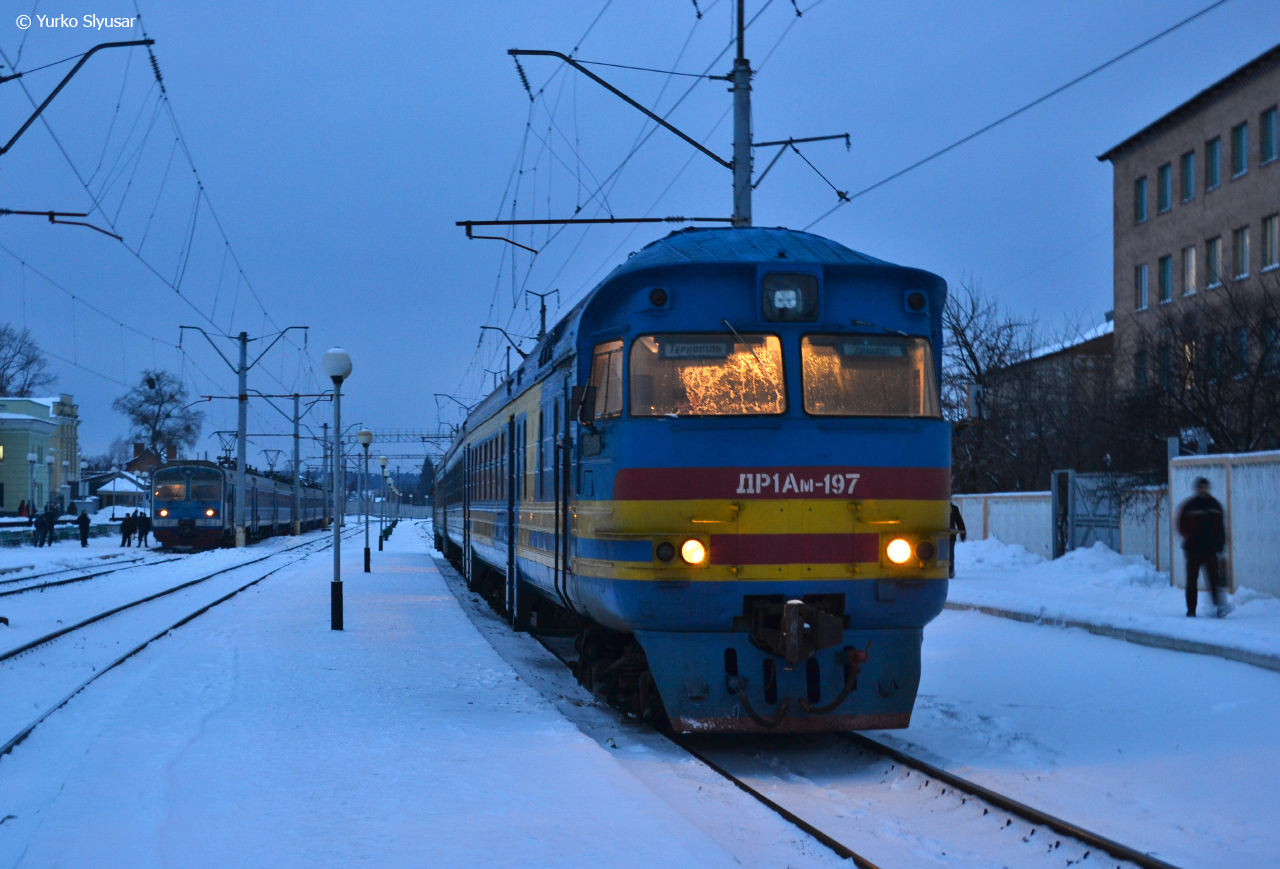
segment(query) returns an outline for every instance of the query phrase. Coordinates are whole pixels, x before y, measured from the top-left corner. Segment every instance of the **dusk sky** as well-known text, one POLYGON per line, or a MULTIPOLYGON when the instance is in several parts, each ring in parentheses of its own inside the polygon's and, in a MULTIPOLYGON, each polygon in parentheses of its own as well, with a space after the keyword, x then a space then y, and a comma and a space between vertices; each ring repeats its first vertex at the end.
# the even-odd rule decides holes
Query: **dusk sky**
MULTIPOLYGON (((577 228, 517 236, 542 252, 534 257, 498 241, 468 241, 454 221, 512 216, 538 217, 680 215, 727 216, 731 209, 731 173, 661 129, 613 174, 652 125, 635 110, 553 59, 526 58, 522 65, 538 98, 531 105, 507 48, 553 49, 595 61, 693 73, 729 71, 730 0, 308 4, 234 0, 215 4, 139 1, 183 142, 178 142, 143 49, 102 51, 87 63, 45 114, 0 160, 0 208, 94 212, 86 220, 125 238, 15 215, 0 219, 0 294, 5 322, 28 327, 54 358, 59 391, 73 393, 81 408, 83 450, 98 453, 127 427, 109 403, 148 366, 181 372, 195 394, 232 395, 236 379, 200 336, 189 332, 178 352, 179 324, 260 336, 290 325, 310 325, 308 363, 295 347, 279 343, 249 379, 260 392, 319 392, 319 355, 340 344, 354 359, 343 416, 376 429, 436 429, 436 392, 472 402, 503 363, 503 340, 490 331, 477 352, 482 323, 534 336, 537 305, 521 293, 559 288, 558 308, 566 309, 628 254, 671 230, 665 226, 577 228), (198 208, 187 148, 208 194, 198 208)), ((1234 0, 1041 106, 837 211, 811 230, 873 256, 934 271, 951 283, 975 280, 1019 314, 1038 318, 1046 331, 1099 321, 1112 306, 1111 169, 1095 156, 1280 41, 1280 1, 1234 0)), ((998 118, 1205 7, 1209 0, 873 4, 834 0, 788 0, 749 0, 747 55, 758 70, 752 103, 756 141, 849 132, 853 141, 810 144, 802 152, 840 190, 858 190, 998 118)), ((139 38, 141 29, 42 28, 37 17, 134 17, 134 5, 120 0, 23 0, 2 5, 0 47, 17 70, 30 70, 107 41, 139 38)), ((595 72, 663 114, 692 86, 670 121, 727 158, 731 153, 730 97, 724 83, 596 65, 595 72)), ((803 228, 837 202, 833 190, 794 153, 783 157, 755 194, 755 223, 803 228)), ((69 62, 0 85, 0 141, 12 134, 70 67, 69 62)), ((234 428, 234 401, 217 401, 197 452, 218 453, 214 429, 234 428)), ((258 401, 249 431, 284 432, 285 420, 258 401)), ((259 438, 249 462, 262 464, 258 448, 287 444, 259 438)), ((324 404, 310 420, 317 428, 330 412, 324 404)), ((773 154, 756 154, 757 173, 773 154)))

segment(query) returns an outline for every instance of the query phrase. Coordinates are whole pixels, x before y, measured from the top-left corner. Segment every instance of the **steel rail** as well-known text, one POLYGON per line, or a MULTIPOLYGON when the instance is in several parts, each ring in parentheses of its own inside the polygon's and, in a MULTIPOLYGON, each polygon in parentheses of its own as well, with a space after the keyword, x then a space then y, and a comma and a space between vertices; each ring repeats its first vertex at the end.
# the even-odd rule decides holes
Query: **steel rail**
POLYGON ((860 733, 850 732, 839 734, 845 739, 863 748, 894 760, 990 803, 998 808, 1104 851, 1114 857, 1132 862, 1146 869, 1179 869, 1174 865, 1105 837, 941 769, 860 733))
MULTIPOLYGON (((94 569, 94 565, 78 565, 80 566, 67 567, 10 579, 0 580, 0 585, 5 585, 53 575, 77 570, 94 569)), ((133 564, 144 559, 144 558, 137 558, 122 562, 115 562, 101 566, 122 569, 117 566, 127 564, 133 564)))
POLYGON ((255 564, 302 547, 313 545, 319 541, 308 541, 254 559, 224 568, 128 603, 104 611, 79 622, 32 640, 13 649, 0 653, 0 663, 77 630, 121 612, 193 586, 225 573, 255 564))
MULTIPOLYGON (((878 866, 828 834, 793 813, 734 775, 682 741, 679 737, 665 729, 654 728, 657 732, 688 754, 787 821, 811 836, 843 859, 851 860, 860 869, 882 869, 878 866)), ((572 664, 552 646, 544 642, 540 635, 530 632, 532 637, 549 652, 569 668, 572 664)))
MULTIPOLYGON (((271 557, 318 542, 324 543, 320 547, 278 566, 209 603, 205 604, 127 651, 108 665, 97 671, 56 703, 52 705, 38 717, 0 747, 0 758, 6 756, 52 714, 64 706, 79 693, 99 678, 139 653, 152 643, 203 614, 214 607, 223 603, 274 574, 332 546, 332 540, 313 541, 286 549, 266 557, 271 557)), ((257 559, 238 566, 246 566, 265 559, 257 559)))
MULTIPOLYGON (((84 575, 49 581, 7 590, 0 591, 0 597, 12 596, 32 591, 42 591, 46 589, 85 581, 121 571, 179 560, 178 556, 153 561, 140 565, 119 566, 112 569, 84 575)), ((8 582, 15 582, 18 580, 12 580, 8 582)))

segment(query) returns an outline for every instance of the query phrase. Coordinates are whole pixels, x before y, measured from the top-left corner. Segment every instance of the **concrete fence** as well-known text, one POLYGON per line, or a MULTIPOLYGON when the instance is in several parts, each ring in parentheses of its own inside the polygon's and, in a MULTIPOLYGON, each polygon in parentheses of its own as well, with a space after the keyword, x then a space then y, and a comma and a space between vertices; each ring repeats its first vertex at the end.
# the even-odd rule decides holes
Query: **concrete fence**
MULTIPOLYGON (((1171 501, 1175 506, 1192 496, 1195 478, 1204 477, 1210 481, 1212 493, 1223 504, 1226 533, 1225 556, 1228 574, 1233 583, 1280 597, 1280 563, 1271 547, 1280 528, 1280 451, 1252 453, 1188 456, 1172 460, 1170 464, 1171 501)), ((1185 587, 1185 566, 1178 557, 1173 563, 1173 583, 1185 587)), ((1174 528, 1169 530, 1170 547, 1181 547, 1174 528)))
MULTIPOLYGON (((1233 591, 1236 584, 1280 597, 1280 563, 1269 545, 1280 530, 1280 451, 1240 454, 1201 455, 1176 458, 1169 463, 1170 486, 1141 487, 1122 493, 1120 515, 1120 553, 1144 556, 1160 570, 1170 572, 1172 584, 1185 588, 1185 568, 1174 518, 1179 505, 1192 495, 1196 477, 1209 479, 1213 495, 1223 503, 1227 542, 1224 554, 1233 591)), ((1030 552, 1051 558, 1053 531, 1051 496, 1048 491, 1024 493, 956 494, 951 498, 960 508, 970 540, 994 538, 1009 544, 1020 544, 1030 552)))

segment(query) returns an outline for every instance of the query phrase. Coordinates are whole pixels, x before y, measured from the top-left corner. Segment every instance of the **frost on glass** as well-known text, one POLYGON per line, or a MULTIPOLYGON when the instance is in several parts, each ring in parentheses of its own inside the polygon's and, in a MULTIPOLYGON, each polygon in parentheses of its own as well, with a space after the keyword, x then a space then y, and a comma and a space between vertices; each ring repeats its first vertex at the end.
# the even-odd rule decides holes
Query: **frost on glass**
POLYGON ((805 409, 809 414, 847 416, 940 417, 938 393, 930 344, 922 338, 850 335, 805 336, 802 342, 802 365, 805 409))
POLYGON ((654 335, 637 338, 631 347, 631 415, 636 416, 712 416, 780 414, 786 411, 786 404, 780 340, 775 336, 709 333, 704 334, 654 335))
POLYGON ((180 471, 175 470, 165 471, 155 472, 154 481, 154 501, 176 501, 186 499, 186 480, 180 471))

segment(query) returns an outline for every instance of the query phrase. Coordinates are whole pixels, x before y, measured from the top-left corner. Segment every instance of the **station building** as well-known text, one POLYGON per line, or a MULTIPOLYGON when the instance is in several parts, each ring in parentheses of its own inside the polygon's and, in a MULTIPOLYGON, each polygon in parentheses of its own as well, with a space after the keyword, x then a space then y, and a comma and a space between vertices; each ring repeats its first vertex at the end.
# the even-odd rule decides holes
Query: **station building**
POLYGON ((1275 47, 1207 88, 1097 158, 1113 165, 1114 301, 1116 376, 1122 383, 1135 373, 1134 349, 1138 332, 1156 320, 1153 313, 1163 306, 1211 305, 1213 292, 1229 280, 1246 291, 1260 287, 1263 280, 1278 281, 1280 265, 1280 124, 1276 108, 1280 100, 1280 46, 1275 47))
POLYGON ((43 507, 52 498, 68 503, 77 493, 71 490, 78 484, 80 455, 78 440, 78 407, 70 394, 51 397, 0 397, 0 513, 15 515, 20 503, 33 501, 37 507, 43 507), (35 458, 34 464, 28 459, 32 454, 35 458))

